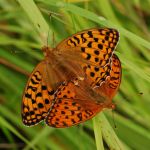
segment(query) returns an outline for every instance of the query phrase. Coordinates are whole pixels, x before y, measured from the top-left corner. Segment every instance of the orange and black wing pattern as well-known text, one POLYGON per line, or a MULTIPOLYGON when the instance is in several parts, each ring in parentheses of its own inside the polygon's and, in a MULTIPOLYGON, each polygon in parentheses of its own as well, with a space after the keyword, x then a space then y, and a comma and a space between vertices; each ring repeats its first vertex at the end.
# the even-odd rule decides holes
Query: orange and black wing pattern
POLYGON ((58 128, 63 128, 72 126, 86 121, 92 118, 99 112, 103 110, 103 108, 109 108, 113 106, 112 102, 112 98, 114 97, 117 92, 121 82, 121 63, 118 57, 114 54, 113 55, 110 64, 109 64, 111 69, 110 74, 110 75, 102 85, 93 89, 90 87, 88 87, 89 83, 89 78, 87 83, 85 80, 81 81, 77 81, 80 83, 76 84, 73 82, 65 83, 58 88, 58 93, 56 94, 56 98, 53 106, 52 106, 46 119, 46 123, 50 126, 58 128))
POLYGON ((108 28, 98 29, 95 28, 87 30, 75 34, 61 42, 57 47, 52 50, 48 47, 43 50, 46 52, 45 59, 38 64, 31 74, 29 78, 23 95, 22 108, 22 119, 24 124, 28 126, 34 125, 45 119, 46 123, 50 126, 58 128, 63 128, 73 126, 92 118, 99 112, 104 108, 107 108, 112 102, 111 100, 116 93, 119 87, 121 80, 121 64, 118 57, 113 53, 118 42, 119 38, 119 34, 117 30, 108 28))
POLYGON ((44 119, 46 117, 54 99, 54 90, 49 86, 51 85, 47 85, 46 80, 44 80, 44 63, 42 60, 33 71, 28 80, 26 87, 24 91, 22 103, 22 119, 24 124, 28 126, 34 125, 38 123, 44 119))
POLYGON ((46 119, 46 124, 53 127, 59 128, 63 128, 72 126, 86 121, 92 118, 105 107, 106 103, 109 102, 107 98, 105 96, 97 95, 88 85, 85 81, 78 81, 78 84, 75 84, 75 83, 71 81, 72 82, 65 83, 58 88, 58 92, 57 92, 55 101, 53 106, 52 106, 46 119))
POLYGON ((106 65, 110 63, 110 59, 112 56, 115 48, 119 40, 119 33, 118 31, 114 29, 108 28, 98 29, 94 28, 92 29, 86 30, 75 34, 61 42, 56 48, 58 51, 62 52, 62 56, 65 57, 66 55, 66 59, 68 59, 77 60, 83 68, 87 76, 94 82, 91 83, 94 87, 96 83, 100 84, 105 80, 108 75, 110 71, 110 68, 106 65))
POLYGON ((122 72, 121 63, 118 57, 116 56, 118 55, 113 54, 110 65, 111 65, 111 68, 110 75, 103 84, 99 87, 95 89, 97 93, 100 93, 102 95, 107 95, 107 96, 111 101, 112 99, 116 94, 119 88, 121 81, 122 72))

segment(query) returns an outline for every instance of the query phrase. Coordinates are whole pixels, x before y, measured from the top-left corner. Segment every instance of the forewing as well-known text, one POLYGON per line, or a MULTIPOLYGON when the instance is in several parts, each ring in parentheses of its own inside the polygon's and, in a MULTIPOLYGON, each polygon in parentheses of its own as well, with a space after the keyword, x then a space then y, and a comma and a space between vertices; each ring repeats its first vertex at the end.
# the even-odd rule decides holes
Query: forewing
POLYGON ((105 80, 108 75, 110 71, 110 68, 106 65, 110 63, 110 59, 117 44, 119 39, 119 34, 117 30, 108 28, 99 29, 93 28, 95 29, 91 29, 80 32, 73 35, 60 43, 56 48, 62 55, 65 59, 71 59, 72 61, 76 61, 81 65, 85 72, 87 76, 91 79, 93 86, 97 83, 101 83, 105 80))

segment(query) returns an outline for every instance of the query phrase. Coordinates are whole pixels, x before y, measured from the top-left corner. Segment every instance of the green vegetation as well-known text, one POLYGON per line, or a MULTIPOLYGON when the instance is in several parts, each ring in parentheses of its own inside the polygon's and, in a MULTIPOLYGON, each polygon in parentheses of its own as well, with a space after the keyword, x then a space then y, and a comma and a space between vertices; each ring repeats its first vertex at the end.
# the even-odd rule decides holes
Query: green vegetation
POLYGON ((123 1, 107 0, 33 0, 0 0, 0 87, 0 149, 36 149, 43 150, 47 149, 56 150, 109 150, 150 150, 150 72, 150 42, 148 42, 150 38, 150 0, 141 1, 137 0, 130 1, 130 0, 123 1), (72 34, 82 30, 94 27, 105 27, 117 28, 120 33, 120 41, 115 52, 119 57, 122 63, 122 80, 120 90, 113 100, 116 105, 115 111, 105 110, 93 119, 79 126, 63 129, 57 129, 49 127, 42 123, 36 126, 29 128, 24 126, 21 119, 21 105, 22 95, 28 76, 36 65, 43 57, 41 50, 42 45, 47 45, 47 39, 50 46, 54 45, 54 38, 57 43, 72 34))

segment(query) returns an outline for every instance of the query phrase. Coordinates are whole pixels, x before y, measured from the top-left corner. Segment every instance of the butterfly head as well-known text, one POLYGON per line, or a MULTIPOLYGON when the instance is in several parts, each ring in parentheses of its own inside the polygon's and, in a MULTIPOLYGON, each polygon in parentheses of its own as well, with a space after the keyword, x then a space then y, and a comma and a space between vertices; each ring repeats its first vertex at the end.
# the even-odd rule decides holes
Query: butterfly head
POLYGON ((47 57, 51 55, 52 53, 52 51, 53 49, 47 46, 43 46, 42 49, 43 52, 45 57, 47 57))

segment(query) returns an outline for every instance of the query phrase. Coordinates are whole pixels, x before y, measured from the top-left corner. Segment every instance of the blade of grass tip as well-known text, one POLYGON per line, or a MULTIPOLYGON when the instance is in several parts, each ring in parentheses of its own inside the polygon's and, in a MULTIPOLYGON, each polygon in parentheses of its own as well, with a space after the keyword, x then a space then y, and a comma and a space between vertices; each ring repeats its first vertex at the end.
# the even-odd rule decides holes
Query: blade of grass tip
POLYGON ((121 150, 121 149, 124 150, 126 149, 118 138, 114 131, 107 120, 102 112, 97 115, 97 120, 101 129, 103 138, 105 139, 105 141, 110 149, 121 150))
POLYGON ((104 150, 103 142, 102 135, 101 126, 100 128, 98 116, 94 117, 93 119, 94 131, 96 144, 97 150, 104 150))
POLYGON ((12 126, 11 125, 11 124, 7 122, 4 118, 0 116, 0 126, 3 126, 9 130, 13 133, 18 137, 32 148, 32 149, 37 150, 34 146, 30 145, 30 142, 25 138, 12 126))
MULTIPOLYGON (((48 25, 42 15, 40 11, 37 7, 33 0, 16 0, 20 5, 28 16, 31 21, 34 25, 36 29, 39 33, 42 40, 45 46, 46 44, 47 46, 47 40, 48 36, 52 37, 53 34, 51 30, 50 30, 48 25)), ((50 43, 51 45, 53 44, 51 43, 50 43)))

